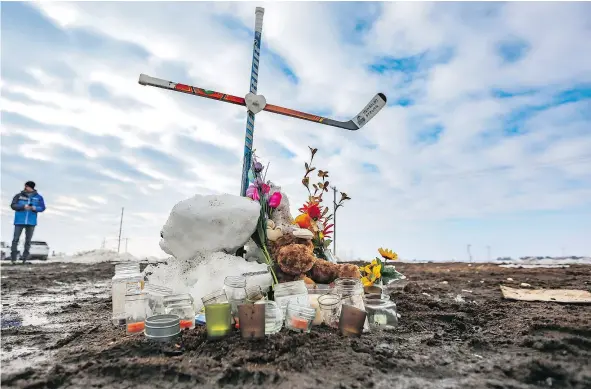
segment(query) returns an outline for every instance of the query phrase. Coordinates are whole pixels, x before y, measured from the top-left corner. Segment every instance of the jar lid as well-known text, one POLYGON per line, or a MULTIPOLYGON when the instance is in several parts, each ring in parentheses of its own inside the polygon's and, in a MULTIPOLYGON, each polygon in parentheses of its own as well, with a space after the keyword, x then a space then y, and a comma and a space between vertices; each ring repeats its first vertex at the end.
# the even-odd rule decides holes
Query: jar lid
POLYGON ((177 315, 166 314, 164 315, 157 315, 149 317, 145 320, 145 336, 150 339, 166 342, 174 340, 180 333, 180 317, 177 315))

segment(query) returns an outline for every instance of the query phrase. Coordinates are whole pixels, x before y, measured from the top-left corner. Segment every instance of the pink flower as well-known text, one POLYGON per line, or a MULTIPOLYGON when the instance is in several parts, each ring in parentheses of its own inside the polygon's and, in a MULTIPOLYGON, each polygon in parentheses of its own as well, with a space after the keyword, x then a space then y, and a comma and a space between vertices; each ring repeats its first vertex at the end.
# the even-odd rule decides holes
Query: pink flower
POLYGON ((256 201, 259 201, 260 199, 257 187, 253 185, 252 185, 248 187, 246 192, 246 196, 256 201))
POLYGON ((263 183, 261 186, 262 192, 265 194, 269 193, 270 189, 270 186, 266 184, 263 183))
POLYGON ((282 199, 282 196, 280 192, 276 192, 272 194, 269 199, 269 207, 273 208, 277 208, 280 204, 282 199))

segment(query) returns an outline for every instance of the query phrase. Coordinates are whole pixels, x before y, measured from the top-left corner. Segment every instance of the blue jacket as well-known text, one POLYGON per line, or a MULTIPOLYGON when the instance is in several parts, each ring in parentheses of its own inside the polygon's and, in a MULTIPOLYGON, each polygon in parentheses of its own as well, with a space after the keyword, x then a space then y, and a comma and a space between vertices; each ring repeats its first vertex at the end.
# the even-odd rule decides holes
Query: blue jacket
POLYGON ((29 225, 33 226, 37 225, 37 214, 44 211, 46 209, 43 197, 37 193, 37 191, 30 192, 22 191, 22 192, 14 196, 10 207, 15 211, 14 225, 29 225), (31 209, 27 210, 25 208, 26 204, 36 208, 35 210, 31 209))

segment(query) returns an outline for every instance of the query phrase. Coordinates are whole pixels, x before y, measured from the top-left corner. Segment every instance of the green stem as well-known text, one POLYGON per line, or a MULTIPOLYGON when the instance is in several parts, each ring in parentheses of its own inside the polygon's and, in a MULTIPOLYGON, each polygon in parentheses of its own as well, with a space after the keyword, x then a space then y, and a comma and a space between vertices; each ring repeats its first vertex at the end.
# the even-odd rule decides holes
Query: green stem
POLYGON ((273 266, 273 262, 267 250, 266 245, 263 245, 262 249, 265 256, 265 259, 268 265, 271 272, 273 278, 274 284, 274 285, 279 283, 278 282, 273 266))

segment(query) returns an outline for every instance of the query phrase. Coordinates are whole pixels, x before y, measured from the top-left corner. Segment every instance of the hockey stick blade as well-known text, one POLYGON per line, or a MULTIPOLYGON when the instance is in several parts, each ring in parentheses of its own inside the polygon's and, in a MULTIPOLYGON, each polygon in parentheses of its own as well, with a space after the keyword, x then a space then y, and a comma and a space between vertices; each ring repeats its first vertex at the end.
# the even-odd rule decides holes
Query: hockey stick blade
MULTIPOLYGON (((365 125, 386 105, 387 99, 383 93, 378 93, 366 106, 362 111, 351 120, 344 122, 306 113, 275 105, 267 104, 263 110, 269 112, 277 114, 314 122, 326 125, 353 131, 361 128, 365 125)), ((177 83, 156 78, 144 74, 140 74, 139 81, 140 85, 156 87, 189 94, 243 106, 247 105, 244 98, 213 91, 207 90, 193 86, 177 83)))

